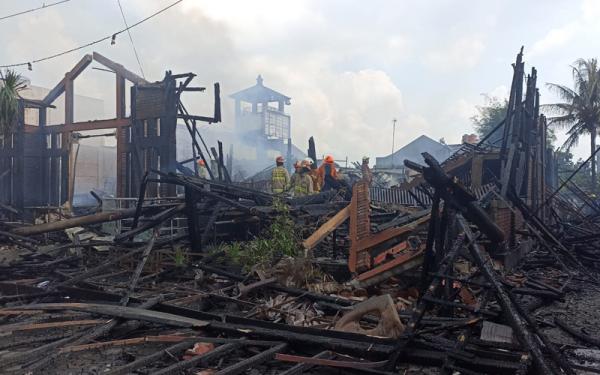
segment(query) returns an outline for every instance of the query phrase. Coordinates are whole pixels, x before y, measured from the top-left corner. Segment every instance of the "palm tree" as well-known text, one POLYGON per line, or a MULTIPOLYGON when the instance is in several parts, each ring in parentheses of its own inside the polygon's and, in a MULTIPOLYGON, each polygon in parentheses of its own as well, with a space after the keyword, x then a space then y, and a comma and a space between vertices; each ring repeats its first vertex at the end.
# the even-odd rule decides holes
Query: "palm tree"
POLYGON ((20 96, 19 92, 26 88, 26 84, 24 78, 19 74, 12 70, 6 70, 4 73, 0 72, 2 80, 0 83, 0 135, 6 136, 11 133, 18 116, 18 100, 20 96))
MULTIPOLYGON (((563 85, 548 83, 547 86, 559 96, 565 102, 545 105, 555 116, 549 118, 550 123, 559 128, 567 129, 567 139, 562 146, 563 150, 569 151, 573 146, 578 144, 579 137, 583 135, 590 135, 591 154, 596 151, 596 137, 600 123, 600 73, 597 59, 593 58, 588 60, 578 59, 572 67, 574 88, 570 88, 563 85)), ((592 157, 591 164, 591 182, 592 190, 596 192, 596 160, 592 157)))

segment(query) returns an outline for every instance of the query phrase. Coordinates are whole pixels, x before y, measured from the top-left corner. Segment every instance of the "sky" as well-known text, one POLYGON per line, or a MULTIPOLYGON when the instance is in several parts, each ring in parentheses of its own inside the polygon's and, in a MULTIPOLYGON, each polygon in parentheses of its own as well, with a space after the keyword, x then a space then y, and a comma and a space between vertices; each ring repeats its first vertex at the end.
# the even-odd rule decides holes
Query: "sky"
MULTIPOLYGON (((292 135, 295 144, 305 149, 308 137, 315 136, 318 153, 333 153, 337 159, 359 160, 363 156, 385 156, 392 151, 392 120, 397 119, 394 144, 396 149, 422 134, 451 143, 460 143, 462 134, 474 132, 470 118, 476 113, 476 106, 484 104, 484 94, 501 98, 507 96, 512 76, 512 64, 522 45, 527 71, 536 66, 542 103, 551 103, 557 100, 544 86, 548 82, 570 85, 572 81, 570 66, 576 59, 597 57, 600 50, 600 1, 516 0, 459 1, 309 0, 302 1, 260 0, 185 0, 166 12, 131 30, 145 76, 150 81, 161 81, 166 70, 196 73, 195 85, 211 87, 213 82, 220 82, 223 100, 223 123, 215 126, 230 127, 233 122, 233 104, 227 95, 253 85, 258 74, 263 76, 265 85, 291 97, 292 135)), ((0 65, 26 62, 69 49, 112 34, 124 27, 117 0, 72 0, 66 3, 0 21, 0 65)), ((16 68, 36 86, 53 87, 84 54, 96 51, 142 75, 126 33, 119 35, 114 46, 108 41, 33 66, 32 72, 22 67, 16 68)), ((75 83, 76 94, 101 98, 110 104, 114 99, 114 82, 103 71, 88 69, 75 83)), ((175 0, 120 0, 128 23, 132 24, 168 5, 175 0)), ((0 0, 0 17, 53 2, 48 0, 0 0)), ((198 114, 211 114, 212 98, 210 92, 190 94, 185 100, 189 109, 198 114)), ((577 158, 589 156, 588 141, 584 139, 574 152, 577 158)), ((558 143, 565 139, 560 131, 558 143)))

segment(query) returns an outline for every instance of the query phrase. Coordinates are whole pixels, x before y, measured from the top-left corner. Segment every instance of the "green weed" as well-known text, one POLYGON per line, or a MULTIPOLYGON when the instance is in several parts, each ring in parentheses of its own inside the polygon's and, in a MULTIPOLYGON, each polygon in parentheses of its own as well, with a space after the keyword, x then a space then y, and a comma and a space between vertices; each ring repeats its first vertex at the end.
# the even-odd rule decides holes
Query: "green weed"
POLYGON ((275 260, 283 256, 295 257, 299 251, 299 237, 296 232, 293 221, 290 216, 288 206, 281 202, 275 201, 273 206, 277 214, 275 218, 268 228, 258 237, 250 241, 242 242, 236 242, 228 245, 226 251, 231 260, 241 266, 247 271, 257 265, 269 265, 275 260))

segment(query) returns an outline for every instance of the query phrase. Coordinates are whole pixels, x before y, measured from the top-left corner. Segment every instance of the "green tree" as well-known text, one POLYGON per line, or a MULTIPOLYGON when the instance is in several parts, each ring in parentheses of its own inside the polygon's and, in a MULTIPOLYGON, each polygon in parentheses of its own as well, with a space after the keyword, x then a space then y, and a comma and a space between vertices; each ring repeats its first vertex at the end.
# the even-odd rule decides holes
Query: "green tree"
MULTIPOLYGON (((480 139, 484 138, 486 136, 505 119, 508 103, 506 99, 502 100, 498 98, 484 95, 485 105, 481 106, 476 106, 477 114, 470 118, 480 139)), ((554 148, 554 143, 556 140, 555 130, 549 127, 546 134, 547 140, 547 146, 550 148, 554 148)), ((488 143, 498 146, 503 135, 502 128, 499 128, 495 135, 488 139, 488 143)))
POLYGON ((21 75, 12 70, 6 70, 3 74, 0 72, 2 78, 0 90, 0 135, 8 135, 13 129, 18 117, 18 100, 20 97, 20 92, 26 88, 26 84, 21 75))
MULTIPOLYGON (((580 167, 584 160, 580 158, 576 161, 573 160, 573 154, 567 151, 556 150, 556 158, 558 170, 559 184, 567 179, 576 169, 580 167)), ((589 192, 592 187, 591 181, 589 177, 591 173, 590 163, 587 163, 576 175, 572 177, 571 182, 577 185, 581 189, 589 192)))
MULTIPOLYGON (((600 123, 600 96, 599 89, 600 75, 597 59, 578 59, 572 67, 573 88, 553 83, 547 83, 548 87, 558 95, 562 102, 545 105, 549 112, 556 116, 549 116, 549 123, 558 128, 566 129, 567 139, 563 144, 561 148, 568 151, 578 143, 580 137, 584 135, 590 135, 590 149, 592 154, 596 149, 596 138, 598 127, 600 123)), ((596 191, 597 186, 596 167, 596 161, 594 157, 591 161, 590 183, 592 191, 596 191)))
POLYGON ((485 104, 481 106, 476 106, 477 114, 470 118, 480 139, 486 136, 505 118, 508 104, 506 99, 503 100, 495 97, 491 97, 487 95, 484 95, 485 104))

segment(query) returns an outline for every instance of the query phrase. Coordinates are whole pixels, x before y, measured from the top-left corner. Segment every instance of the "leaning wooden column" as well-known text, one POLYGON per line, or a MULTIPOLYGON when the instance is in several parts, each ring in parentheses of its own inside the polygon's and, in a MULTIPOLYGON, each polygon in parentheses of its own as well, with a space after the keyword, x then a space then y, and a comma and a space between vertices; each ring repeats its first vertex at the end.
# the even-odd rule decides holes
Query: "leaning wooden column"
POLYGON ((508 321, 521 345, 531 353, 534 365, 540 374, 553 374, 545 360, 540 346, 537 339, 526 329, 526 322, 519 314, 503 287, 502 283, 498 278, 491 264, 484 256, 476 241, 476 237, 471 231, 468 225, 462 216, 457 215, 459 225, 465 234, 470 243, 468 247, 471 255, 478 266, 480 271, 492 286, 505 317, 508 321))

